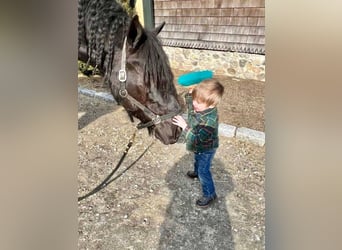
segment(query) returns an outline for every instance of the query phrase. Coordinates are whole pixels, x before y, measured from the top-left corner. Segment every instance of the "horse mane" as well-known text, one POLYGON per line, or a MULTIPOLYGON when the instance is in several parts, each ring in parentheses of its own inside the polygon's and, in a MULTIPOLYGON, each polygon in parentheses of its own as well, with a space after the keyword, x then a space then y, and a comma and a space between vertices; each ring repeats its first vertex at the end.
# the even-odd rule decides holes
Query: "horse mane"
MULTIPOLYGON (((105 77, 105 82, 109 81, 112 69, 115 52, 115 46, 122 47, 124 37, 127 33, 129 23, 131 19, 121 5, 114 0, 79 0, 78 5, 78 46, 80 47, 82 43, 87 45, 88 55, 91 58, 95 58, 96 64, 99 68, 104 69, 105 77), (86 32, 86 26, 88 26, 88 32, 86 32)), ((161 93, 163 98, 167 99, 171 95, 176 95, 176 91, 173 84, 173 74, 170 67, 168 58, 157 36, 153 31, 145 30, 147 38, 138 50, 142 57, 146 59, 145 68, 144 84, 149 88, 155 88, 161 93)))
POLYGON ((157 89, 161 93, 163 98, 168 98, 169 95, 177 95, 173 83, 173 74, 171 68, 169 64, 169 60, 160 42, 155 33, 151 31, 145 30, 147 38, 142 45, 141 51, 142 57, 146 59, 145 68, 144 67, 145 72, 144 81, 146 86, 150 88, 153 87, 157 89), (154 86, 150 86, 151 83, 156 85, 154 86))
POLYGON ((127 13, 120 4, 119 4, 114 0, 79 0, 78 5, 78 46, 88 41, 87 45, 88 55, 91 58, 95 58, 96 64, 99 67, 105 69, 105 81, 109 79, 112 68, 112 64, 114 57, 115 49, 115 45, 123 43, 123 36, 118 36, 122 31, 122 34, 126 34, 130 19, 127 13), (86 32, 86 26, 88 26, 89 32, 86 32))

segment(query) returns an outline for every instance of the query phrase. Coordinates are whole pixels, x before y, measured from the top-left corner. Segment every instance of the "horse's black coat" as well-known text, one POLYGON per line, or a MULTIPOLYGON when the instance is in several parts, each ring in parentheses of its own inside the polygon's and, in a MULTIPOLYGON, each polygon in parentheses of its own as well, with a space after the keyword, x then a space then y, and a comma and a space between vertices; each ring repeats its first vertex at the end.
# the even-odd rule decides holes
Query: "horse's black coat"
MULTIPOLYGON (((157 36, 165 24, 163 24, 152 31, 146 30, 141 25, 137 16, 130 18, 122 7, 114 0, 79 0, 79 24, 78 31, 79 35, 78 44, 78 59, 97 67, 104 76, 105 83, 109 85, 113 95, 117 102, 122 104, 131 118, 135 117, 145 124, 151 119, 144 112, 129 101, 118 94, 120 87, 120 83, 118 80, 118 73, 121 68, 121 58, 124 40, 127 36, 126 61, 125 67, 127 72, 127 80, 125 86, 129 94, 155 114, 162 115, 180 110, 180 106, 176 90, 173 81, 173 76, 168 59, 157 36)), ((172 123, 170 119, 149 128, 149 132, 165 144, 175 143, 180 135, 180 129, 172 123)))

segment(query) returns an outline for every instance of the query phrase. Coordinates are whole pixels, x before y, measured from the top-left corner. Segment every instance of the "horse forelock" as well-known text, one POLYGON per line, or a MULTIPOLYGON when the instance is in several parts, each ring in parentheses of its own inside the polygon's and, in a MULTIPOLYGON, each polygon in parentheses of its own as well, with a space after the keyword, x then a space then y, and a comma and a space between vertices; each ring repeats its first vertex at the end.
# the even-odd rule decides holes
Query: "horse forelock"
POLYGON ((147 38, 141 49, 141 56, 146 60, 144 72, 145 72, 144 80, 146 86, 150 88, 154 88, 162 94, 163 98, 168 98, 169 95, 175 95, 175 88, 173 84, 173 73, 172 73, 168 58, 159 40, 153 32, 146 31, 147 38), (155 86, 150 86, 151 83, 155 86))

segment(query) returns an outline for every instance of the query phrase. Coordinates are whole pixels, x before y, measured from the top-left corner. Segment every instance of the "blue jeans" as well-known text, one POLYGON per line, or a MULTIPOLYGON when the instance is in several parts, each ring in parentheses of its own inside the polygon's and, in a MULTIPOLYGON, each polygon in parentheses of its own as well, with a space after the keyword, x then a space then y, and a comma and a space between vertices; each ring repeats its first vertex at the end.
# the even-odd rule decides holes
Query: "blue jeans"
POLYGON ((215 149, 208 151, 199 153, 195 153, 194 159, 195 157, 194 170, 196 174, 197 172, 202 188, 203 196, 208 197, 212 197, 217 194, 215 192, 215 188, 214 184, 210 170, 212 161, 214 156, 216 152, 216 149, 215 149))

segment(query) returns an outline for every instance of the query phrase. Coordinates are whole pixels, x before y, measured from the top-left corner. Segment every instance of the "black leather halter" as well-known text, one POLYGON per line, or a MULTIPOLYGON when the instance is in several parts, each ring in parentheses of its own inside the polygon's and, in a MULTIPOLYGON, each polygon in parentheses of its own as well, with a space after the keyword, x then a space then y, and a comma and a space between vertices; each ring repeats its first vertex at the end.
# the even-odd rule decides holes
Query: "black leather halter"
POLYGON ((130 102, 136 106, 141 110, 151 119, 149 122, 143 123, 139 123, 137 126, 138 129, 146 128, 160 123, 163 121, 170 119, 181 112, 181 109, 176 111, 174 111, 164 115, 159 116, 161 115, 156 114, 145 106, 143 105, 133 97, 129 94, 126 88, 127 73, 126 72, 126 47, 127 37, 125 37, 123 46, 121 62, 121 69, 119 70, 118 79, 120 81, 120 85, 119 94, 122 98, 127 98, 130 102))

